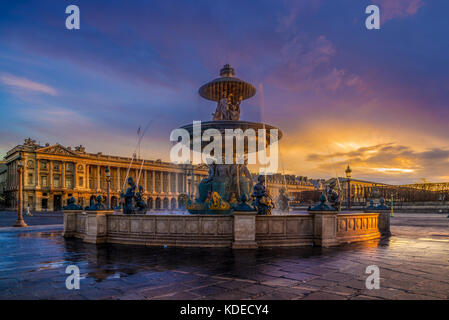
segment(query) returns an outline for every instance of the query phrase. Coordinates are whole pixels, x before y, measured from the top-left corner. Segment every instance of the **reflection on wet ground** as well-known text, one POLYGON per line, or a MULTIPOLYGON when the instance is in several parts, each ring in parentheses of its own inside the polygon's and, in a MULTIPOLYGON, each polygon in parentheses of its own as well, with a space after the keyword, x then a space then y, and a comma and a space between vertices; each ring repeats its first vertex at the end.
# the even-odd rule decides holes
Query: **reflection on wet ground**
POLYGON ((98 245, 86 244, 79 240, 62 238, 60 230, 45 229, 8 232, 0 232, 0 299, 259 299, 449 299, 449 232, 445 225, 438 227, 431 221, 431 226, 425 228, 402 224, 392 227, 393 236, 389 239, 347 245, 334 248, 307 247, 248 250, 185 248, 163 248, 117 245, 98 245), (381 290, 369 290, 365 288, 366 268, 370 265, 376 265, 380 267, 381 290), (65 270, 68 265, 77 265, 81 273, 80 290, 68 290, 65 286, 66 276, 65 270))

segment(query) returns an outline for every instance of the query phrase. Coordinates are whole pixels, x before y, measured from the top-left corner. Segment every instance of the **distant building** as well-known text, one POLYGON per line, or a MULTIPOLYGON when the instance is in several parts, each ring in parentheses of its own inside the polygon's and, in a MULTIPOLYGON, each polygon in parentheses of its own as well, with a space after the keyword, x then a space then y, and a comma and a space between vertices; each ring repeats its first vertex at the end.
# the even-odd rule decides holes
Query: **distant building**
POLYGON ((313 185, 316 190, 324 190, 326 181, 325 179, 309 179, 309 182, 313 185))
MULTIPOLYGON (((355 203, 361 203, 366 201, 370 196, 372 192, 375 187, 384 187, 389 186, 388 184, 369 181, 350 178, 351 197, 351 201, 355 203)), ((340 187, 343 193, 343 201, 346 202, 348 193, 348 178, 339 177, 338 179, 340 187)), ((325 186, 328 186, 332 182, 336 181, 337 178, 331 178, 324 183, 325 186)))
POLYGON ((431 191, 440 192, 449 191, 449 182, 441 182, 435 183, 429 182, 425 182, 423 183, 418 183, 401 185, 400 187, 410 188, 427 191, 431 191))
POLYGON ((5 161, 0 161, 0 208, 4 207, 6 206, 5 197, 5 193, 7 177, 7 167, 5 163, 5 161))
POLYGON ((269 192, 273 199, 276 199, 280 193, 280 189, 282 188, 286 189, 288 195, 294 199, 298 197, 300 192, 315 190, 314 186, 307 178, 307 177, 291 175, 277 174, 267 176, 267 185, 269 192))

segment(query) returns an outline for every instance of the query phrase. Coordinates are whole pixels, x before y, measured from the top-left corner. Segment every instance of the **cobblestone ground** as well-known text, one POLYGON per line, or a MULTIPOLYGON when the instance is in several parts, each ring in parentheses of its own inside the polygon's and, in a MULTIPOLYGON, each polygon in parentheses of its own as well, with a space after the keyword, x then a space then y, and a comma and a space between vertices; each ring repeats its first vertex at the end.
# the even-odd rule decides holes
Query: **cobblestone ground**
POLYGON ((89 245, 77 240, 66 240, 61 237, 61 227, 53 226, 32 227, 27 230, 7 228, 0 229, 0 299, 7 299, 449 299, 449 220, 446 215, 428 214, 397 214, 392 220, 392 238, 384 240, 345 245, 335 248, 306 247, 285 249, 280 248, 240 251, 225 249, 202 249, 150 248, 135 246, 111 245, 89 245), (65 286, 65 267, 73 264, 79 266, 82 276, 79 290, 68 290, 65 286), (380 289, 367 290, 365 286, 365 268, 370 265, 377 265, 380 269, 380 289))

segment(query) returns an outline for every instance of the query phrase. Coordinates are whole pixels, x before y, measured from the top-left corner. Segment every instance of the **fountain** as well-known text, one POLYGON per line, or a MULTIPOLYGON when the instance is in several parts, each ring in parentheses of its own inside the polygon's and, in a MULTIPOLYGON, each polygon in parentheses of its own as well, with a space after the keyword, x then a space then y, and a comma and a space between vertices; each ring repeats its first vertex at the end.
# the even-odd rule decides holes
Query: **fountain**
MULTIPOLYGON (((235 146, 226 154, 226 143, 229 131, 263 130, 264 134, 255 136, 259 146, 273 145, 272 137, 277 133, 275 138, 280 139, 283 135, 278 129, 267 124, 240 120, 240 106, 242 101, 253 97, 256 93, 254 86, 234 77, 234 70, 227 64, 221 69, 220 77, 202 86, 199 90, 199 95, 218 104, 211 121, 205 122, 198 128, 195 123, 181 127, 190 140, 187 150, 201 153, 210 141, 198 140, 209 128, 218 133, 219 148, 211 153, 212 161, 208 162, 209 176, 200 182, 196 200, 183 196, 183 202, 190 214, 162 214, 146 213, 145 203, 142 199, 142 190, 131 178, 127 180, 129 187, 122 195, 123 211, 105 210, 101 197, 85 211, 70 205, 64 212, 64 238, 78 237, 89 243, 114 243, 152 246, 201 247, 227 247, 248 249, 261 247, 314 245, 327 247, 351 242, 377 239, 390 234, 389 212, 381 207, 367 208, 366 212, 341 212, 338 192, 333 184, 320 198, 320 203, 306 212, 288 212, 284 214, 271 215, 272 203, 265 186, 265 177, 261 174, 254 180, 246 165, 250 156, 256 153, 249 146, 249 142, 239 149, 235 146)), ((284 189, 279 203, 280 207, 288 207, 288 198, 284 189)))
MULTIPOLYGON (((259 213, 265 214, 269 205, 265 195, 260 196, 266 198, 258 202, 257 197, 252 192, 254 180, 246 165, 246 161, 237 161, 242 155, 237 153, 236 146, 232 150, 232 155, 226 155, 226 146, 225 136, 226 130, 246 132, 249 128, 257 132, 264 129, 266 140, 266 146, 270 144, 270 133, 272 129, 276 129, 278 133, 277 139, 282 138, 282 132, 277 128, 268 124, 244 121, 240 121, 240 112, 241 102, 252 97, 256 94, 256 89, 253 85, 235 77, 234 69, 227 63, 220 71, 220 77, 205 84, 199 90, 199 96, 217 103, 216 111, 212 115, 212 121, 201 122, 201 137, 206 130, 214 129, 219 131, 221 135, 222 157, 208 164, 209 170, 209 176, 201 181, 198 188, 198 198, 187 202, 187 210, 193 214, 209 214, 214 213, 229 214, 241 204, 240 208, 247 204, 254 204, 259 213), (225 163, 226 156, 232 158, 233 164, 225 163), (255 202, 251 203, 251 198, 255 198, 255 202)), ((191 141, 195 140, 193 124, 181 127, 189 132, 191 141)), ((244 144, 244 155, 249 155, 248 144, 244 144)), ((202 141, 201 150, 205 147, 207 142, 202 141)), ((259 143, 260 136, 256 136, 256 143, 259 143)))

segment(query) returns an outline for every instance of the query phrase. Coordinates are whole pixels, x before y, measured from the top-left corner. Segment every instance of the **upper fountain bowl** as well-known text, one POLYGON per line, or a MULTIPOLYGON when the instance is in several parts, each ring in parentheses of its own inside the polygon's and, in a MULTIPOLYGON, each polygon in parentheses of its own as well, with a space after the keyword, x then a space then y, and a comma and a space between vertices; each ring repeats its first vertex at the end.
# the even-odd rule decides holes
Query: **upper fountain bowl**
POLYGON ((206 99, 213 101, 218 101, 224 96, 228 97, 231 93, 235 97, 242 97, 242 101, 252 97, 256 94, 256 88, 252 85, 240 79, 234 77, 235 72, 233 68, 227 63, 220 71, 220 78, 215 79, 207 83, 200 87, 199 92, 200 96, 206 99))

